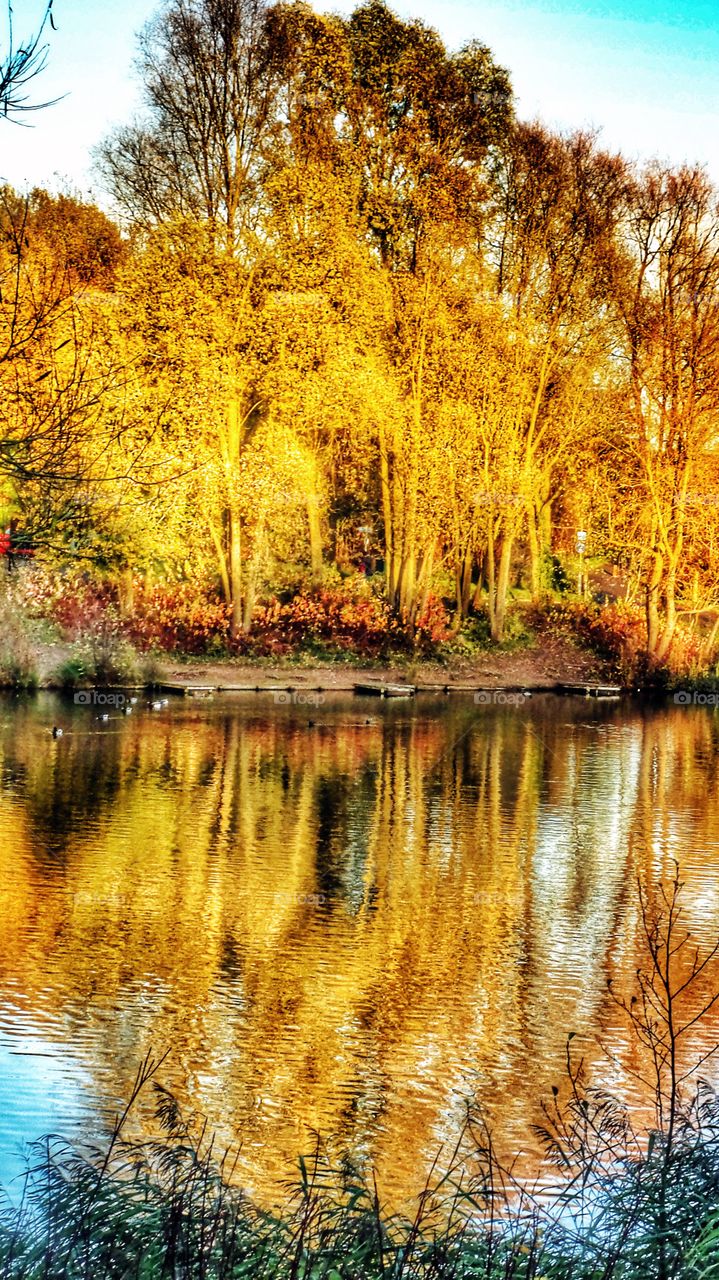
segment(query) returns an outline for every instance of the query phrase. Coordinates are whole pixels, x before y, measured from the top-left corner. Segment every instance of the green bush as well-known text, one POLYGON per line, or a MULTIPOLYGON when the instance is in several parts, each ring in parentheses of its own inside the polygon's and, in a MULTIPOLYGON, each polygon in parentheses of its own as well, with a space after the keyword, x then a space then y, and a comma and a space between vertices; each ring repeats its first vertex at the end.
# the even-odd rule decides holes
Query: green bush
POLYGON ((99 619, 95 620, 73 645, 70 654, 56 673, 56 678, 63 687, 72 688, 89 683, 100 685, 127 684, 139 683, 141 678, 140 661, 136 652, 124 633, 119 620, 109 609, 99 619))
POLYGON ((438 651, 439 657, 450 661, 453 657, 471 658, 491 651, 510 652, 529 647, 535 642, 535 635, 526 609, 516 606, 509 610, 506 617, 505 636, 501 643, 496 643, 491 639, 489 615, 486 609, 479 610, 466 620, 454 636, 440 645, 438 651))

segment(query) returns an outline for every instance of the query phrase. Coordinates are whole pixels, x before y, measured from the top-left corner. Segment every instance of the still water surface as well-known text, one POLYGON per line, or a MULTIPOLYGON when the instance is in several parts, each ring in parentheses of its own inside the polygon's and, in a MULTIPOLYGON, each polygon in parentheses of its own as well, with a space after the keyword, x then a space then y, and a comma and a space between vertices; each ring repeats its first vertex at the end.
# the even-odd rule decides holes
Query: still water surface
MULTIPOLYGON (((651 889, 681 863, 688 927, 709 943, 719 930, 719 715, 703 708, 672 706, 658 709, 539 696, 520 706, 480 705, 463 696, 392 703, 332 696, 319 709, 275 704, 270 696, 175 702, 159 713, 139 705, 132 716, 100 723, 94 711, 46 696, 0 700, 0 1182, 18 1174, 22 1143, 50 1130, 100 1137, 147 1051, 171 1049, 161 1078, 224 1135, 241 1138, 240 1172, 247 1187, 267 1198, 320 1130, 374 1163, 389 1196, 415 1193, 426 1162, 457 1133, 467 1099, 480 1099, 508 1147, 523 1142, 541 1096, 561 1074, 566 1034, 574 1030, 603 1080, 616 1085, 632 1051, 607 996, 607 979, 629 983, 640 953, 636 877, 651 889), (619 1062, 612 1065, 595 1045, 607 1043, 619 1062), (55 722, 66 730, 58 741, 49 732, 55 722)), ((717 1041, 719 1017, 697 1033, 697 1047, 717 1041)))

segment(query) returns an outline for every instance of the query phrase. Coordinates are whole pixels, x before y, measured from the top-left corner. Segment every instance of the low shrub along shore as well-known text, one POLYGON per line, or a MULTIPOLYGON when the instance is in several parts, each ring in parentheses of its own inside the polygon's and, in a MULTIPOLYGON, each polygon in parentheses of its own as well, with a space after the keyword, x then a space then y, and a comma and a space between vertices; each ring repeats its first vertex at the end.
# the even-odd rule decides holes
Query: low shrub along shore
POLYGON ((20 573, 0 578, 0 687, 27 688, 119 684, 152 685, 176 668, 225 668, 217 683, 242 682, 237 671, 308 672, 315 670, 338 673, 327 686, 345 687, 376 671, 382 678, 503 687, 548 687, 561 682, 594 682, 659 693, 696 688, 706 692, 718 686, 714 634, 678 633, 669 661, 659 666, 649 665, 644 647, 642 610, 621 603, 604 605, 550 595, 541 606, 517 597, 509 613, 502 644, 492 641, 488 614, 480 605, 462 620, 452 615, 445 600, 432 596, 411 628, 389 610, 379 588, 360 576, 326 588, 304 589, 259 604, 250 630, 234 634, 228 609, 217 595, 187 583, 152 587, 138 582, 129 600, 113 582, 83 574, 53 573, 36 562, 20 573))

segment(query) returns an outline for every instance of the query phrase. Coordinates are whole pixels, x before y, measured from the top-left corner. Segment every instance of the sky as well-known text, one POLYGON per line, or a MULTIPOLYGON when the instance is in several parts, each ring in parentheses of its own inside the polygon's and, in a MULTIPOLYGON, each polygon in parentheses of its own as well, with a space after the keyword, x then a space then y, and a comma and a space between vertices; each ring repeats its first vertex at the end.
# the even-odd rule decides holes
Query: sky
MULTIPOLYGON (((691 161, 705 164, 719 185, 719 0, 541 0, 480 3, 473 0, 394 0, 392 7, 403 16, 417 16, 438 29, 450 49, 476 37, 490 47, 496 60, 510 71, 521 119, 541 118, 549 126, 564 129, 588 126, 598 129, 605 145, 639 161, 655 156, 671 162, 691 161)), ((92 169, 91 148, 116 124, 127 120, 140 105, 140 87, 133 70, 136 34, 157 9, 156 0, 53 0, 58 32, 49 32, 48 64, 34 91, 44 99, 62 97, 61 101, 29 117, 30 128, 0 119, 0 178, 20 190, 40 184, 52 190, 69 189, 108 202, 92 169)), ((16 33, 21 36, 33 29, 42 11, 42 0, 14 0, 16 33)), ((348 13, 354 4, 319 0, 316 8, 348 13)))

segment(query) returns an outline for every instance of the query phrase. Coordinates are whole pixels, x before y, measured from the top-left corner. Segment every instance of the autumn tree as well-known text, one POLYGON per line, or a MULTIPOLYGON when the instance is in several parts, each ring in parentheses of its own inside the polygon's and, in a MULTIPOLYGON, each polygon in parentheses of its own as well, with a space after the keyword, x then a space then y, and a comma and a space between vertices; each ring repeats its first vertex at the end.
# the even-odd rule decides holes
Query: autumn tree
POLYGON ((349 126, 360 172, 360 204, 369 237, 389 281, 393 317, 388 349, 401 403, 379 429, 388 595, 391 605, 412 624, 427 592, 440 534, 439 512, 432 518, 436 457, 432 445, 443 395, 442 367, 448 353, 443 335, 447 320, 446 294, 453 292, 453 263, 468 254, 481 222, 487 178, 487 156, 510 128, 512 115, 510 82, 484 46, 472 42, 457 54, 448 54, 436 33, 419 22, 402 23, 383 4, 374 2, 357 8, 347 23, 353 62, 352 91, 348 106, 349 126))
MULTIPOLYGON (((687 590, 687 569, 692 563, 692 540, 698 512, 703 511, 702 525, 710 513, 719 406, 719 220, 716 193, 703 171, 684 168, 674 172, 654 165, 633 182, 622 227, 622 252, 617 261, 616 294, 622 333, 621 357, 626 374, 626 398, 623 419, 627 469, 631 475, 643 549, 640 572, 646 612, 647 651, 651 664, 659 665, 669 658, 678 620, 681 598, 687 590)), ((715 568, 707 575, 713 585, 715 568)))
POLYGON ((128 249, 116 224, 94 204, 81 200, 78 196, 67 193, 52 195, 42 189, 35 188, 27 200, 27 214, 25 220, 25 235, 30 240, 39 239, 47 245, 56 261, 62 266, 69 288, 76 290, 87 289, 110 290, 113 286, 116 273, 128 249))
POLYGON ((194 466, 203 480, 195 496, 209 499, 210 476, 216 500, 201 502, 236 633, 247 622, 242 593, 248 558, 243 539, 243 455, 259 422, 252 361, 244 351, 252 309, 251 289, 253 262, 250 253, 261 203, 264 151, 274 92, 261 48, 265 8, 250 0, 172 0, 161 17, 149 24, 141 37, 139 67, 145 90, 146 114, 140 122, 117 131, 101 150, 100 164, 116 202, 136 226, 151 235, 135 269, 126 276, 126 294, 135 310, 133 323, 147 345, 142 361, 151 394, 174 402, 184 464, 194 466), (142 297, 148 271, 156 271, 159 287, 157 299, 142 297), (188 444, 194 414, 198 457, 191 461, 188 444))
MULTIPOLYGON (((139 360, 141 396, 160 427, 178 510, 198 509, 236 632, 249 628, 259 595, 295 571, 278 567, 288 547, 319 587, 341 523, 350 513, 383 542, 386 600, 411 633, 432 590, 453 594, 458 628, 473 608, 486 608, 493 640, 502 641, 518 566, 536 602, 548 587, 552 554, 571 555, 578 526, 643 585, 651 661, 667 659, 680 611, 713 600, 713 475, 716 370, 715 195, 702 174, 656 170, 639 177, 586 133, 559 137, 539 125, 516 124, 507 74, 478 41, 452 53, 424 23, 399 18, 380 0, 368 0, 347 17, 317 14, 303 1, 262 6, 254 0, 169 0, 164 16, 145 29, 139 54, 147 107, 138 123, 118 131, 101 150, 110 191, 135 228, 135 256, 122 265, 118 305, 127 349, 139 360)), ((61 231, 75 278, 111 282, 117 245, 95 228, 108 267, 75 251, 90 225, 71 208, 39 201, 35 222, 49 244, 61 231)))
POLYGON ((541 588, 541 566, 549 545, 551 521, 550 507, 558 468, 587 423, 583 407, 589 399, 597 370, 611 348, 612 338, 607 322, 611 291, 614 229, 620 212, 625 180, 622 161, 599 150, 591 137, 579 134, 564 140, 537 126, 519 126, 501 151, 494 176, 492 217, 487 219, 484 246, 502 316, 501 324, 508 378, 499 384, 507 398, 503 415, 491 404, 492 419, 502 425, 494 440, 495 461, 490 468, 490 488, 498 497, 490 522, 488 556, 496 565, 494 600, 490 592, 493 637, 500 639, 503 629, 513 550, 522 525, 527 534, 532 594, 537 598, 541 588))
MULTIPOLYGON (((121 251, 119 232, 100 210, 69 197, 53 198, 39 190, 24 198, 5 185, 0 191, 0 498, 6 507, 22 511, 30 537, 52 540, 70 521, 77 533, 80 511, 87 508, 88 491, 108 477, 108 451, 122 432, 119 402, 122 376, 100 313, 76 292, 81 285, 107 286, 121 251)), ((8 6, 7 48, 0 66, 0 109, 6 118, 15 119, 49 104, 30 101, 28 87, 45 66, 48 49, 44 39, 48 26, 54 29, 53 0, 49 0, 36 33, 20 45, 15 38, 12 6, 8 6)))
MULTIPOLYGON (((51 237, 41 234, 33 223, 33 200, 20 198, 10 188, 3 189, 0 203, 0 476, 6 503, 19 504, 34 537, 50 538, 71 515, 83 491, 108 477, 108 445, 123 431, 122 390, 124 376, 121 357, 113 347, 102 305, 79 288, 66 254, 51 237)), ((95 210, 103 225, 108 221, 95 210)))
POLYGON ((484 164, 489 149, 505 135, 512 117, 512 93, 507 73, 495 64, 487 47, 473 41, 456 54, 449 54, 437 33, 417 20, 403 22, 380 0, 371 0, 355 9, 345 25, 352 58, 351 86, 346 103, 347 125, 362 182, 360 200, 369 234, 385 267, 416 273, 422 270, 422 243, 441 224, 447 240, 452 240, 452 228, 473 212, 485 178, 484 164))
POLYGON ((168 458, 172 460, 176 478, 167 477, 170 502, 185 503, 190 515, 188 533, 193 542, 208 542, 214 548, 216 573, 230 610, 233 634, 250 629, 255 600, 271 555, 274 534, 283 537, 289 519, 297 550, 297 513, 303 511, 307 491, 316 481, 314 464, 291 422, 273 407, 268 366, 276 365, 283 320, 264 313, 265 294, 253 273, 246 273, 241 264, 218 250, 210 232, 192 221, 153 232, 142 254, 125 269, 122 287, 123 322, 128 342, 136 348, 141 387, 150 413, 159 417, 168 458))
POLYGON ((258 0, 171 0, 161 14, 147 25, 141 36, 138 68, 144 89, 145 111, 137 123, 119 128, 100 149, 98 159, 107 184, 118 205, 134 225, 146 228, 191 217, 207 223, 225 252, 237 253, 256 224, 264 162, 263 147, 273 104, 273 87, 262 52, 265 8, 258 0))
POLYGON ((298 156, 288 153, 284 164, 277 163, 267 184, 266 252, 257 272, 265 293, 263 324, 272 344, 262 380, 270 414, 285 421, 302 441, 315 478, 305 491, 312 580, 319 583, 325 554, 339 510, 344 509, 350 494, 359 505, 377 497, 377 431, 381 381, 387 370, 386 339, 391 323, 391 308, 385 280, 363 236, 353 183, 342 168, 338 171, 310 149, 298 156))

